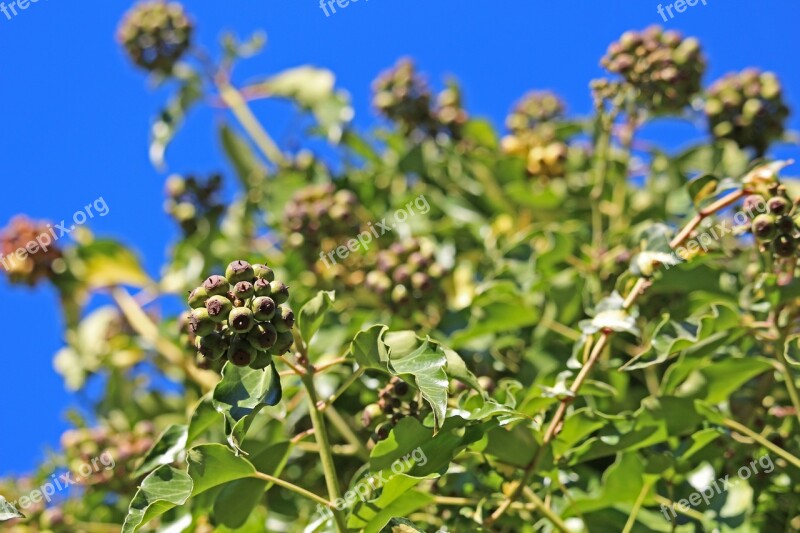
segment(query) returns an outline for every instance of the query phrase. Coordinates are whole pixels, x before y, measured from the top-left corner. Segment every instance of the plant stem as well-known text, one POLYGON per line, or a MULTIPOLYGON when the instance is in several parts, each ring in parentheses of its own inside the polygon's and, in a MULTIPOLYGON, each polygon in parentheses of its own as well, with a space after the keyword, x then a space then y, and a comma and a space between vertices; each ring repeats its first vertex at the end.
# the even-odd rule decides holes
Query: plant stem
POLYGON ((331 509, 333 503, 303 488, 281 479, 261 472, 256 472, 252 477, 260 479, 269 482, 287 489, 300 495, 323 505, 331 509))
POLYGON ((525 495, 541 514, 551 521, 560 531, 567 533, 570 531, 561 518, 556 514, 536 495, 534 491, 526 487, 524 491, 525 495))
POLYGON ((771 442, 763 436, 740 423, 728 418, 723 419, 723 423, 726 427, 743 434, 749 437, 763 446, 781 457, 796 467, 800 469, 800 459, 771 442))
POLYGON ((364 368, 359 368, 356 372, 352 373, 350 377, 345 381, 335 393, 325 400, 321 400, 318 405, 319 410, 324 411, 332 404, 354 383, 364 374, 365 370, 364 368))
MULTIPOLYGON (((328 491, 329 499, 333 502, 341 498, 341 492, 339 486, 329 438, 323 415, 317 408, 318 399, 313 381, 313 376, 308 374, 300 376, 307 391, 309 411, 317 443, 319 447, 319 453, 328 491)), ((337 509, 331 508, 338 531, 343 532, 347 530, 342 513, 337 509)))
MULTIPOLYGON (((525 469, 521 478, 513 487, 511 491, 503 502, 485 522, 487 526, 491 525, 507 511, 511 504, 519 495, 523 487, 526 486, 541 459, 545 449, 555 437, 562 423, 569 405, 574 399, 614 334, 613 330, 603 330, 598 340, 593 346, 590 354, 570 388, 571 394, 561 401, 550 423, 540 446, 525 469)), ((706 208, 699 211, 695 217, 671 240, 670 246, 673 250, 682 245, 690 236, 692 232, 703 220, 712 214, 736 202, 746 194, 746 190, 737 190, 716 201, 706 208)), ((622 310, 628 310, 652 282, 647 278, 639 277, 622 304, 622 310)))
POLYGON ((268 160, 279 165, 286 164, 286 159, 277 145, 262 126, 250 109, 246 101, 238 90, 231 85, 226 76, 215 76, 215 82, 219 90, 221 99, 230 109, 241 125, 268 160))
POLYGON ((636 522, 636 518, 647 495, 652 485, 651 481, 645 481, 641 490, 635 502, 622 533, 630 533, 633 527, 636 522))
POLYGON ((800 397, 795 383, 793 374, 785 356, 786 342, 786 338, 785 334, 781 334, 776 345, 776 356, 779 362, 780 370, 786 384, 787 391, 795 411, 795 416, 800 424, 800 397))
POLYGON ((347 422, 332 405, 329 405, 324 414, 339 434, 357 450, 357 454, 363 461, 369 461, 370 456, 369 451, 364 444, 353 431, 347 422))
POLYGON ((117 287, 111 290, 112 297, 135 332, 151 344, 169 363, 177 368, 182 368, 188 377, 200 386, 204 394, 213 389, 219 381, 219 377, 214 372, 198 369, 180 348, 161 335, 157 327, 136 301, 126 290, 117 287))

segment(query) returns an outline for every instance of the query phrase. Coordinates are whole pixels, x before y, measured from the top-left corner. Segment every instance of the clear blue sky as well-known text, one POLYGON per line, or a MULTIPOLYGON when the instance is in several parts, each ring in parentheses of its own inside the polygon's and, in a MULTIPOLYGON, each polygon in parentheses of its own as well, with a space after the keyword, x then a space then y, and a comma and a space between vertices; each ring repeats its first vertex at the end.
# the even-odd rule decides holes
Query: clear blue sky
MULTIPOLYGON (((609 44, 626 29, 638 29, 661 21, 654 0, 584 1, 359 0, 327 18, 315 0, 229 0, 222 2, 190 0, 185 3, 199 24, 199 40, 209 47, 228 28, 244 35, 262 27, 269 33, 268 51, 237 70, 237 82, 308 62, 334 70, 339 85, 352 93, 358 126, 364 128, 375 120, 369 105, 369 86, 376 73, 406 54, 414 57, 433 82, 450 73, 462 80, 470 113, 501 123, 510 105, 529 88, 551 88, 565 96, 572 111, 585 114, 590 108, 588 81, 603 74, 597 63, 609 44)), ((142 75, 128 64, 113 40, 117 22, 130 2, 39 0, 10 21, 0 13, 0 225, 18 212, 59 221, 102 195, 111 213, 89 223, 95 234, 120 237, 140 254, 149 273, 157 276, 168 244, 175 237, 175 227, 162 212, 164 176, 153 169, 147 159, 148 125, 167 95, 149 90, 142 75)), ((32 469, 47 446, 55 446, 66 425, 64 411, 79 401, 66 392, 59 376, 52 369, 52 357, 62 345, 62 327, 53 290, 10 287, 0 280, 0 296, 7 311, 0 380, 3 420, 0 432, 0 475, 32 469)), ((800 106, 800 42, 797 28, 800 6, 795 0, 765 2, 708 0, 663 25, 700 37, 710 62, 706 83, 726 72, 754 65, 778 72, 791 103, 800 106)), ((204 109, 193 114, 168 155, 171 172, 227 170, 216 146, 214 125, 221 112, 204 109)), ((274 114, 273 106, 258 104, 255 109, 279 140, 296 132, 284 113, 274 114)), ((677 145, 686 141, 686 129, 666 127, 656 133, 677 145)), ((798 118, 793 116, 792 128, 800 129, 798 118)), ((786 153, 798 158, 796 148, 786 153)))

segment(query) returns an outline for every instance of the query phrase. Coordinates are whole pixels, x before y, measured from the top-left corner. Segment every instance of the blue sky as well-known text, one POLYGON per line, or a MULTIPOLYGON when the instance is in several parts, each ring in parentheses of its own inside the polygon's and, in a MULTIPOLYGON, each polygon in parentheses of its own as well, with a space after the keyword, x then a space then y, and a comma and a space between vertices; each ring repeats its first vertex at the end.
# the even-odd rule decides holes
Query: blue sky
MULTIPOLYGON (((499 126, 512 103, 530 88, 550 88, 562 94, 574 113, 590 111, 589 80, 603 75, 598 62, 608 45, 624 31, 658 23, 700 37, 710 62, 706 83, 729 71, 755 65, 779 73, 791 104, 800 105, 800 71, 796 67, 800 49, 796 26, 800 13, 800 4, 792 0, 767 2, 707 0, 664 23, 657 13, 658 2, 646 0, 589 1, 583 0, 478 2, 463 0, 361 0, 326 17, 316 0, 229 0, 222 2, 191 0, 184 2, 199 24, 199 41, 212 48, 223 29, 246 35, 263 27, 270 39, 265 53, 238 68, 235 81, 241 82, 301 64, 315 64, 335 71, 338 85, 351 93, 360 129, 375 123, 369 104, 370 81, 400 56, 413 56, 435 85, 452 73, 462 82, 470 114, 491 118, 499 126)), ((147 159, 148 126, 169 93, 149 87, 144 76, 129 65, 114 42, 115 25, 130 2, 67 2, 40 0, 9 20, 0 13, 0 184, 0 225, 20 211, 38 218, 62 220, 101 196, 111 210, 107 216, 89 221, 95 234, 120 238, 139 253, 148 272, 157 276, 167 247, 177 234, 174 226, 162 212, 164 174, 154 171, 147 159)), ((80 401, 66 392, 50 361, 64 342, 54 291, 44 287, 33 290, 9 286, 1 280, 0 295, 6 309, 13 309, 3 343, 4 372, 0 373, 0 395, 4 416, 0 441, 0 474, 30 470, 67 427, 64 412, 80 401)), ((204 109, 194 112, 168 154, 170 172, 228 171, 216 143, 215 126, 223 111, 204 109)), ((286 113, 258 102, 255 110, 278 141, 294 138, 298 132, 286 113)), ((651 132, 676 147, 700 136, 683 126, 663 124, 651 132)), ((800 129, 798 117, 792 117, 793 129, 800 129)), ((781 154, 800 157, 794 148, 781 154)))

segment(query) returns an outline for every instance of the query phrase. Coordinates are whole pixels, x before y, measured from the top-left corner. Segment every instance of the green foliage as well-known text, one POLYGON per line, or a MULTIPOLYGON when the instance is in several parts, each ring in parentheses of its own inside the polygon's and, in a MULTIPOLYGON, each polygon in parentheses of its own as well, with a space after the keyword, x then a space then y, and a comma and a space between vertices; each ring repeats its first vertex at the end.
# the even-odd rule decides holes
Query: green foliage
MULTIPOLYGON (((767 122, 771 128, 756 140, 757 128, 730 132, 719 126, 755 109, 756 101, 723 109, 733 80, 716 86, 709 110, 713 137, 699 137, 683 152, 636 141, 661 114, 679 115, 705 98, 698 83, 706 62, 696 41, 654 29, 626 34, 610 48, 605 63, 620 78, 592 83, 595 110, 591 117, 568 117, 558 95, 534 90, 513 108, 504 133, 485 120, 469 118, 455 81, 436 92, 406 59, 378 77, 373 104, 387 121, 365 134, 355 131, 347 95, 327 70, 304 65, 240 87, 230 78, 235 63, 261 50, 263 36, 242 43, 227 35, 219 61, 189 45, 191 25, 175 50, 164 43, 170 28, 148 27, 160 55, 147 59, 136 35, 147 6, 132 13, 123 42, 135 63, 176 84, 175 95, 154 123, 150 156, 159 171, 166 166, 165 152, 190 109, 210 101, 226 109, 216 134, 234 180, 167 177, 168 212, 179 229, 160 279, 149 279, 130 247, 77 230, 75 243, 16 263, 8 278, 15 283, 52 282, 63 304, 66 332, 54 364, 72 390, 102 389, 90 423, 74 414, 75 433, 66 434, 61 449, 33 475, 0 483, 0 518, 14 531, 170 530, 263 533, 270 531, 743 531, 800 529, 800 422, 797 369, 800 364, 797 185, 777 176, 786 164, 758 159, 784 131, 780 86, 771 76, 747 74, 763 101, 781 103, 767 122), (274 142, 249 105, 261 97, 290 102, 308 125, 294 154, 274 142), (116 454, 114 467, 96 471, 59 500, 32 502, 28 496, 61 469, 74 471, 105 452, 116 454), (727 476, 739 483, 672 514, 671 507, 727 476), (100 308, 88 306, 95 294, 110 294, 113 301, 100 308), (180 316, 164 315, 177 300, 189 305, 180 316), (170 381, 177 393, 165 393, 153 376, 170 381)), ((0 235, 3 253, 29 240, 38 223, 19 218, 0 235)))

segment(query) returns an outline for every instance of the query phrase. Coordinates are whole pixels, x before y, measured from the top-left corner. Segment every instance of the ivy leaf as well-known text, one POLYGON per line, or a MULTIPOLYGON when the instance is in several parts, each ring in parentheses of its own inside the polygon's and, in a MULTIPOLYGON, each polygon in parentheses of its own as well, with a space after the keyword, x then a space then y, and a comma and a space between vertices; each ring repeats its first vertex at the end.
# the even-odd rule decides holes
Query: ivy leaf
POLYGON ((384 471, 386 476, 394 474, 393 465, 398 471, 403 466, 403 473, 420 478, 432 475, 443 475, 454 458, 466 447, 482 438, 485 430, 483 425, 471 424, 468 420, 458 417, 448 418, 441 429, 432 438, 430 428, 426 427, 419 421, 411 417, 406 417, 399 421, 390 433, 388 438, 376 444, 370 455, 370 472, 377 473, 384 471))
POLYGON ((229 443, 234 450, 241 452, 240 447, 249 428, 255 416, 263 407, 278 405, 282 396, 282 390, 279 374, 273 361, 268 370, 260 370, 228 364, 223 368, 222 378, 213 391, 212 401, 214 408, 225 416, 225 428, 229 443))
MULTIPOLYGON (((241 527, 247 520, 253 510, 259 503, 264 492, 271 488, 273 484, 260 479, 247 478, 234 481, 226 485, 214 500, 214 516, 217 522, 233 529, 241 527)), ((281 441, 267 447, 260 452, 251 456, 250 461, 257 471, 277 477, 281 474, 292 449, 292 444, 288 441, 281 441)))
POLYGON ((787 363, 792 366, 800 366, 800 335, 795 335, 790 337, 786 341, 784 355, 787 363))
POLYGON ((388 366, 389 354, 387 346, 383 341, 384 334, 389 330, 388 326, 379 324, 371 327, 358 333, 355 337, 351 344, 349 354, 353 356, 360 367, 367 369, 375 369, 388 372, 388 366))
POLYGON ((307 302, 301 309, 297 318, 297 326, 303 340, 308 344, 323 322, 327 314, 331 308, 335 299, 335 291, 319 291, 316 296, 307 302))
POLYGON ((162 466, 154 471, 144 479, 130 504, 127 516, 123 525, 122 533, 134 533, 147 523, 177 506, 183 505, 192 494, 193 484, 192 479, 187 473, 169 466, 162 466))
POLYGON ((668 313, 664 315, 652 334, 651 348, 628 362, 621 368, 625 370, 634 370, 661 363, 674 356, 686 350, 691 350, 695 356, 701 355, 728 341, 731 336, 738 335, 740 331, 734 331, 739 322, 738 312, 729 305, 718 304, 698 312, 684 321, 680 322, 672 321, 668 313))
POLYGON ((82 264, 83 280, 89 288, 95 289, 123 285, 142 287, 152 283, 148 276, 146 275, 134 253, 120 243, 110 240, 94 240, 77 248, 77 258, 82 264))
POLYGON ((252 369, 248 367, 240 367, 230 364, 226 364, 222 372, 222 378, 213 391, 212 403, 217 411, 230 416, 234 421, 238 421, 251 413, 260 406, 269 406, 276 405, 280 400, 280 379, 274 364, 270 366, 270 371, 252 369))
POLYGON ((615 290, 610 296, 603 299, 596 307, 594 317, 588 320, 584 320, 580 322, 579 326, 584 335, 591 335, 600 331, 606 330, 610 330, 618 332, 626 332, 636 336, 640 336, 640 332, 636 324, 635 317, 630 315, 623 307, 624 300, 615 290))
POLYGON ((202 81, 198 73, 183 66, 178 72, 183 79, 176 94, 168 103, 165 109, 160 112, 158 119, 151 125, 151 136, 149 153, 151 164, 161 171, 165 166, 165 151, 184 121, 187 114, 196 103, 201 100, 203 94, 202 81))
POLYGON ((132 477, 137 478, 159 466, 171 464, 179 458, 180 454, 184 452, 188 439, 189 427, 186 425, 170 425, 161 435, 157 441, 146 454, 141 464, 133 474, 132 477))
POLYGON ((430 404, 433 410, 436 426, 440 427, 444 419, 447 403, 448 378, 444 369, 447 364, 447 358, 440 346, 430 343, 427 338, 421 346, 408 355, 396 356, 394 349, 390 354, 390 363, 393 370, 396 374, 409 374, 413 375, 417 386, 420 390, 424 399, 430 404))
POLYGON ((434 499, 432 495, 426 492, 411 489, 422 480, 403 474, 393 476, 383 487, 380 496, 376 499, 364 502, 357 501, 349 516, 347 524, 348 528, 361 530, 365 533, 378 533, 392 518, 406 516, 423 507, 430 504, 434 499))
POLYGON ((18 518, 25 518, 25 516, 21 513, 10 503, 2 496, 0 496, 0 522, 6 521, 18 518))
POLYGON ((192 414, 188 429, 187 445, 193 443, 196 439, 219 419, 219 414, 214 407, 211 392, 202 398, 195 408, 192 414))
POLYGON ((706 174, 691 181, 687 186, 688 192, 693 202, 696 207, 701 207, 704 199, 714 196, 718 188, 720 182, 719 178, 709 174, 706 174))
POLYGON ((469 324, 466 328, 458 331, 451 338, 450 345, 456 349, 481 336, 519 329, 535 324, 541 315, 537 307, 526 301, 516 288, 503 284, 485 288, 481 295, 476 298, 471 305, 472 313, 469 324))

